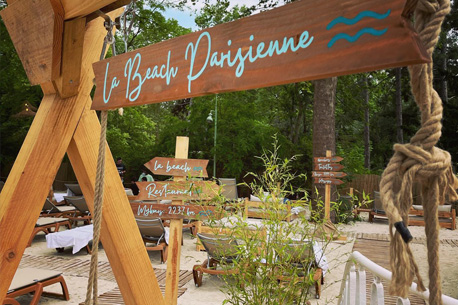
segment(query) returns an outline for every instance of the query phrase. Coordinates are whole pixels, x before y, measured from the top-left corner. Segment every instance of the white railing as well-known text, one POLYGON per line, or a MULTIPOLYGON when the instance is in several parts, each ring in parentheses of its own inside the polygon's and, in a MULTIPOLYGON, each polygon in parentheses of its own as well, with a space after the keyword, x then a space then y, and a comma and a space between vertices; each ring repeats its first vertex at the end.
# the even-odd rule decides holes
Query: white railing
MULTIPOLYGON (((392 274, 391 272, 373 262, 357 251, 356 251, 351 254, 346 266, 344 275, 340 291, 339 305, 366 305, 366 271, 372 273, 374 277, 371 287, 370 305, 384 305, 384 289, 381 280, 385 280, 387 283, 391 282, 392 274)), ((417 291, 417 284, 413 282, 410 288, 410 293, 415 295, 427 301, 429 297, 429 289, 424 292, 417 291)), ((443 305, 458 305, 458 300, 444 295, 442 297, 443 305)), ((397 305, 410 305, 410 300, 399 297, 397 299, 397 305)))

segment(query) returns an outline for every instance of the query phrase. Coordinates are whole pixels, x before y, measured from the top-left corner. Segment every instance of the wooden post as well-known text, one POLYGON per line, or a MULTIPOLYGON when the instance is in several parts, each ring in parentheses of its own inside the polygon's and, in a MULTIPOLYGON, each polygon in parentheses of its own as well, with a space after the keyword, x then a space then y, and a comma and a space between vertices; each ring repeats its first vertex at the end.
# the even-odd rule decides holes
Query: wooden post
MULTIPOLYGON (((325 218, 326 220, 330 220, 330 204, 331 190, 331 186, 330 184, 326 184, 325 187, 325 218)), ((332 152, 329 150, 327 150, 326 153, 326 157, 332 157, 332 152)))
POLYGON ((353 197, 354 191, 354 189, 352 188, 350 188, 349 195, 353 197))
MULTIPOLYGON (((181 247, 183 220, 181 219, 173 219, 170 224, 170 236, 169 241, 167 266, 166 277, 165 304, 176 305, 178 296, 178 286, 179 282, 180 266, 181 247)), ((188 159, 189 137, 177 137, 176 144, 175 158, 184 159, 188 159)), ((182 181, 187 179, 183 176, 181 177, 174 177, 174 181, 182 181)), ((182 200, 173 200, 171 203, 175 205, 182 204, 182 200)))
MULTIPOLYGON (((84 194, 88 201, 89 207, 93 210, 94 185, 98 143, 100 125, 94 112, 88 110, 91 104, 90 93, 93 86, 93 78, 92 63, 99 59, 105 33, 102 18, 97 18, 86 25, 82 55, 82 65, 71 68, 80 69, 80 85, 76 95, 63 100, 55 91, 55 84, 48 82, 41 84, 45 94, 34 120, 3 189, 0 195, 0 282, 0 304, 2 304, 48 193, 61 162, 67 149, 84 194)), ((101 238, 126 304, 149 304, 153 299, 155 304, 165 304, 148 256, 141 238, 120 180, 110 153, 107 153, 107 176, 105 184, 104 209, 101 238)), ((78 71, 68 71, 72 75, 77 75, 78 71)))

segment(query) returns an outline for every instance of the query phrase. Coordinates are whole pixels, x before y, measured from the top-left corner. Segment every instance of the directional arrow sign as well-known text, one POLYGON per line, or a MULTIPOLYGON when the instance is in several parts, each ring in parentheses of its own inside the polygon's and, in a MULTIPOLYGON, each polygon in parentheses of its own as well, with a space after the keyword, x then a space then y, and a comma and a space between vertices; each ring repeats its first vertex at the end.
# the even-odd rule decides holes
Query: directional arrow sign
POLYGON ((347 176, 347 174, 343 172, 321 172, 313 171, 312 173, 312 177, 319 178, 341 178, 347 176))
POLYGON ((136 183, 139 189, 139 193, 136 200, 197 200, 199 199, 204 200, 214 198, 218 193, 219 187, 215 182, 199 181, 162 181, 144 182, 145 181, 136 183))
POLYGON ((343 158, 338 156, 333 156, 335 157, 315 157, 314 159, 314 163, 335 163, 340 162, 344 159, 343 158))
POLYGON ((222 92, 237 91, 329 77, 429 62, 428 56, 409 20, 412 5, 406 5, 406 0, 328 0, 324 1, 302 0, 248 17, 182 36, 98 62, 93 65, 97 88, 91 109, 99 110, 182 99, 222 92))
POLYGON ((135 216, 145 217, 150 218, 173 219, 197 219, 201 220, 209 218, 219 218, 221 213, 216 213, 216 207, 212 206, 188 205, 178 205, 158 204, 154 204, 142 202, 132 202, 131 206, 135 216))
POLYGON ((338 171, 343 169, 344 167, 343 165, 336 163, 316 163, 314 167, 314 170, 319 171, 338 171))
POLYGON ((341 180, 332 178, 314 178, 314 183, 317 184, 327 184, 331 185, 331 184, 335 185, 339 185, 345 183, 341 180))
POLYGON ((181 176, 204 177, 209 177, 206 170, 209 160, 193 159, 180 159, 170 158, 156 157, 144 164, 147 168, 151 170, 154 174, 158 175, 181 176))

